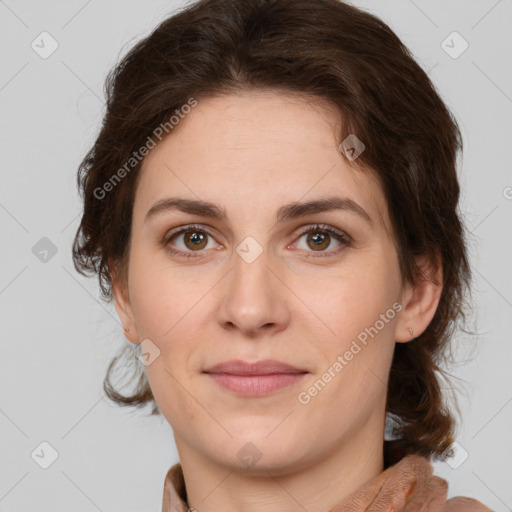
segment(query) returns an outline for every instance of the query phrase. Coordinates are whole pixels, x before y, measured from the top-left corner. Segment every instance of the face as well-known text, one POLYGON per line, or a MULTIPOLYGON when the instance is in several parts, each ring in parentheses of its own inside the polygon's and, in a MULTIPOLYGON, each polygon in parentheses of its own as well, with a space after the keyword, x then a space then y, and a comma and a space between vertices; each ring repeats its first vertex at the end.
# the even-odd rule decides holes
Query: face
POLYGON ((386 202, 379 185, 369 172, 353 169, 335 138, 337 118, 333 110, 305 98, 277 92, 251 92, 202 99, 169 136, 150 152, 143 164, 134 202, 127 289, 115 289, 116 306, 124 324, 130 326, 130 341, 150 340, 154 359, 145 369, 158 407, 173 428, 180 457, 201 457, 229 467, 247 468, 247 455, 259 460, 254 467, 279 473, 314 463, 367 435, 383 443, 386 385, 395 342, 406 328, 399 323, 404 292, 386 202), (300 374, 272 377, 220 377, 205 372, 213 366, 233 359, 249 362, 276 360, 300 369, 300 374), (161 203, 170 198, 210 203, 225 215, 218 217, 204 209, 161 203), (324 200, 338 197, 342 208, 299 208, 297 204, 324 200))

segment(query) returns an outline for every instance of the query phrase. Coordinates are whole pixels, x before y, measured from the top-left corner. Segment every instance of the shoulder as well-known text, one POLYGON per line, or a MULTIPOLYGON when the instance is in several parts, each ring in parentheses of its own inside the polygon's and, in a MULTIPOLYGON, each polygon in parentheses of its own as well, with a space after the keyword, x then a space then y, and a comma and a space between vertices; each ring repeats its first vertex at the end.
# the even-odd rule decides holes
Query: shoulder
POLYGON ((484 505, 480 502, 472 498, 458 496, 447 500, 447 501, 443 512, 495 512, 489 508, 484 505))

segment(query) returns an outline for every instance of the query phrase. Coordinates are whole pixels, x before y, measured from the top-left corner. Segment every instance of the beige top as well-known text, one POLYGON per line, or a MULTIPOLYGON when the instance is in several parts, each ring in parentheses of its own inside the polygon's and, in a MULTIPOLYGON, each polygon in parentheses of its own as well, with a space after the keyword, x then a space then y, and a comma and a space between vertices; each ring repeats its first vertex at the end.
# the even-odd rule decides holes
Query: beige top
MULTIPOLYGON (((379 475, 361 487, 332 508, 327 512, 390 512, 394 511, 409 512, 494 512, 475 499, 463 497, 457 497, 447 500, 448 483, 443 479, 434 475, 432 465, 427 458, 417 455, 408 455, 399 462, 385 470, 379 475)), ((170 468, 165 479, 164 487, 162 512, 188 512, 187 497, 183 474, 180 462, 170 468)))

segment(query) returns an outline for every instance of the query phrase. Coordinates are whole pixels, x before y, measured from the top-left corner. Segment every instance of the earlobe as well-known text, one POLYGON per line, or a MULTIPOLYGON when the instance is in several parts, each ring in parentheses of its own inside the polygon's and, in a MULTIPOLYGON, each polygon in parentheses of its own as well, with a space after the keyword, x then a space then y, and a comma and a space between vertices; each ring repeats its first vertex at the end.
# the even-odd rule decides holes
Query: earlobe
POLYGON ((124 334, 129 341, 138 345, 139 339, 136 326, 133 317, 126 279, 123 278, 118 271, 117 265, 109 260, 109 267, 111 276, 112 292, 115 308, 123 326, 124 334))
POLYGON ((439 257, 435 263, 431 260, 425 261, 424 256, 421 262, 419 262, 421 273, 417 280, 416 284, 407 283, 403 292, 403 307, 398 316, 395 328, 395 342, 404 343, 411 341, 419 336, 425 331, 432 320, 438 307, 442 292, 442 265, 439 257))

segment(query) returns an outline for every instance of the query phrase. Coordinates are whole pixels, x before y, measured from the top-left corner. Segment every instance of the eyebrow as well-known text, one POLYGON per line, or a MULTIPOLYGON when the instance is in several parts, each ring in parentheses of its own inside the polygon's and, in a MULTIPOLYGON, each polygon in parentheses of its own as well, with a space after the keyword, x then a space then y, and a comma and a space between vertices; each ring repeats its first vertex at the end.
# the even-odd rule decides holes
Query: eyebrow
MULTIPOLYGON (((346 211, 354 213, 362 218, 371 225, 373 225, 372 219, 366 211, 358 204, 350 198, 334 196, 305 202, 293 202, 279 208, 276 214, 276 222, 282 222, 298 218, 308 215, 331 211, 346 211)), ((148 211, 145 217, 145 221, 157 216, 167 211, 176 210, 191 214, 210 218, 222 221, 227 219, 226 210, 208 201, 197 200, 175 197, 170 197, 157 201, 148 211)))

